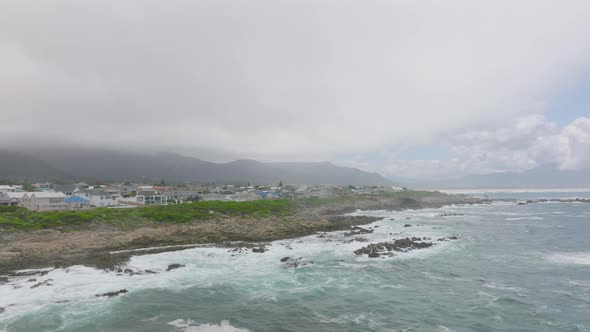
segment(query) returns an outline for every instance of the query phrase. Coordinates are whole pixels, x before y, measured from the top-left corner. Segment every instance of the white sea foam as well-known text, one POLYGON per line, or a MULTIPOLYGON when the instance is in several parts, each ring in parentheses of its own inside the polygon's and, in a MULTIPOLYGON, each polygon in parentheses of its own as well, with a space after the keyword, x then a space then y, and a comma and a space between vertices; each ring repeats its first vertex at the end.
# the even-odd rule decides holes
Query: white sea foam
POLYGON ((590 265, 590 252, 577 252, 567 253, 564 252, 560 253, 556 253, 548 255, 547 258, 551 261, 557 263, 567 264, 586 265, 590 265))
POLYGON ((525 217, 512 217, 504 219, 507 221, 529 220, 544 220, 544 218, 543 217, 535 216, 529 216, 525 217))
POLYGON ((176 331, 191 332, 251 332, 247 329, 239 328, 233 326, 226 320, 222 321, 218 324, 207 324, 195 325, 195 321, 180 319, 179 319, 166 323, 169 325, 174 326, 176 331))
MULTIPOLYGON (((370 243, 390 241, 395 238, 416 237, 429 237, 433 239, 448 235, 444 226, 435 230, 430 225, 420 226, 420 223, 438 214, 442 210, 430 210, 422 212, 413 211, 391 212, 384 213, 384 219, 361 227, 373 229, 373 233, 357 236, 369 239, 367 243, 353 241, 345 243, 354 237, 345 237, 343 232, 328 233, 323 239, 316 235, 273 242, 265 253, 240 252, 230 252, 225 248, 194 248, 177 251, 135 256, 131 258, 126 267, 136 271, 151 270, 157 274, 120 275, 116 273, 82 266, 74 266, 64 269, 51 270, 44 276, 19 277, 11 278, 9 282, 0 286, 0 306, 6 310, 0 317, 0 325, 12 322, 27 314, 42 313, 49 308, 60 310, 64 327, 77 323, 80 319, 111 310, 112 306, 132 294, 148 289, 164 289, 174 293, 193 287, 213 287, 219 285, 247 285, 252 298, 259 298, 271 303, 279 301, 286 284, 289 292, 296 292, 313 287, 320 289, 327 286, 333 287, 335 282, 329 278, 319 279, 312 285, 301 282, 296 272, 320 274, 322 268, 342 266, 361 269, 369 266, 385 268, 391 266, 391 260, 421 259, 437 253, 446 248, 455 246, 454 242, 441 242, 431 248, 403 253, 397 253, 394 258, 374 259, 363 256, 354 256, 353 251, 370 243), (303 257, 304 261, 313 261, 315 263, 291 270, 279 261, 286 256, 293 257, 303 257), (129 293, 113 298, 98 297, 94 295, 121 290, 126 289, 129 293), (259 282, 270 277, 281 280, 281 290, 259 282), (173 263, 184 264, 183 268, 166 271, 167 265, 173 263), (51 285, 31 286, 46 281, 51 285), (404 227, 404 223, 411 223, 414 227, 404 227), (412 215, 412 220, 405 220, 406 215, 412 215), (395 216, 395 221, 390 220, 390 216, 395 216), (33 278, 38 280, 28 281, 33 278)), ((203 325, 191 324, 185 328, 189 331, 239 331, 223 324, 203 325)))

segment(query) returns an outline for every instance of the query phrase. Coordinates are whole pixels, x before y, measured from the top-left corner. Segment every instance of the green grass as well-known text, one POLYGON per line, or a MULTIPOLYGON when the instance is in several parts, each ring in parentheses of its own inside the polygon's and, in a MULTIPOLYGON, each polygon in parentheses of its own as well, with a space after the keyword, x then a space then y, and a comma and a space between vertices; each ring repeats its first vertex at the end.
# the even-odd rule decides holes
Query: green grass
POLYGON ((214 201, 198 202, 187 204, 160 206, 153 206, 124 209, 99 208, 80 211, 35 212, 19 207, 0 207, 0 228, 20 230, 31 230, 49 228, 64 228, 98 222, 124 227, 144 223, 183 223, 216 219, 227 217, 247 217, 258 218, 277 217, 282 218, 292 215, 295 209, 293 201, 280 199, 282 200, 263 200, 243 202, 232 202, 214 201))
POLYGON ((350 195, 331 198, 316 198, 289 200, 285 199, 239 202, 209 201, 175 205, 153 206, 123 209, 98 208, 80 211, 33 212, 21 207, 12 207, 0 206, 0 230, 31 230, 51 228, 66 229, 76 229, 94 222, 102 223, 124 229, 148 223, 185 223, 220 219, 229 217, 252 218, 276 218, 281 221, 287 222, 291 216, 301 209, 317 207, 333 204, 354 204, 355 201, 372 197, 379 198, 404 199, 411 198, 418 199, 430 196, 445 195, 437 192, 417 191, 404 191, 400 192, 384 193, 372 195, 350 195))

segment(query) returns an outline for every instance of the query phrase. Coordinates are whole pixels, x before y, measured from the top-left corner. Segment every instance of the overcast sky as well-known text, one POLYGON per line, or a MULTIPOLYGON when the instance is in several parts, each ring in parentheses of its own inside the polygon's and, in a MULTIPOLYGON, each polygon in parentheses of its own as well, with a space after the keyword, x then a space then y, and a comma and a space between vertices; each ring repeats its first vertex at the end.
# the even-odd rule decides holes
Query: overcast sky
POLYGON ((590 99, 585 97, 590 86, 590 0, 457 1, 235 0, 152 1, 148 0, 44 1, 0 0, 0 143, 7 146, 25 142, 32 145, 50 144, 171 149, 213 160, 248 158, 263 160, 328 160, 394 176, 439 178, 501 171, 524 170, 551 163, 563 169, 590 169, 590 99))

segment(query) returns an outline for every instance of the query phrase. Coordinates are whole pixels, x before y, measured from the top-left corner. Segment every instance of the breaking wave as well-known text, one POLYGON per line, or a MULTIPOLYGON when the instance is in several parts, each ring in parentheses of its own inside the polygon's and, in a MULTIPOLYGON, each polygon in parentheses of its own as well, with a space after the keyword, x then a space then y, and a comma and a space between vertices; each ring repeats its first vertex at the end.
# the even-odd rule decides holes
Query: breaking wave
POLYGON ((190 320, 178 319, 167 323, 174 326, 176 331, 191 332, 252 332, 248 329, 238 328, 233 326, 226 320, 222 321, 218 324, 210 324, 194 325, 195 322, 190 320))

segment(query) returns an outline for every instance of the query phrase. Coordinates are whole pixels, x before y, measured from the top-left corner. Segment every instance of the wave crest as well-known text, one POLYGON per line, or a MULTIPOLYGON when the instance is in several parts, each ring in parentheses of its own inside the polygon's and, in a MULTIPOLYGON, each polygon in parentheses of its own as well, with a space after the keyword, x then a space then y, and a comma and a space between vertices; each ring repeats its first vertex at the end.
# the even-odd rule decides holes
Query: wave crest
POLYGON ((190 332, 252 332, 248 329, 238 328, 233 326, 226 320, 221 321, 219 324, 212 324, 192 325, 196 322, 190 320, 179 319, 166 323, 177 328, 177 331, 190 332))

